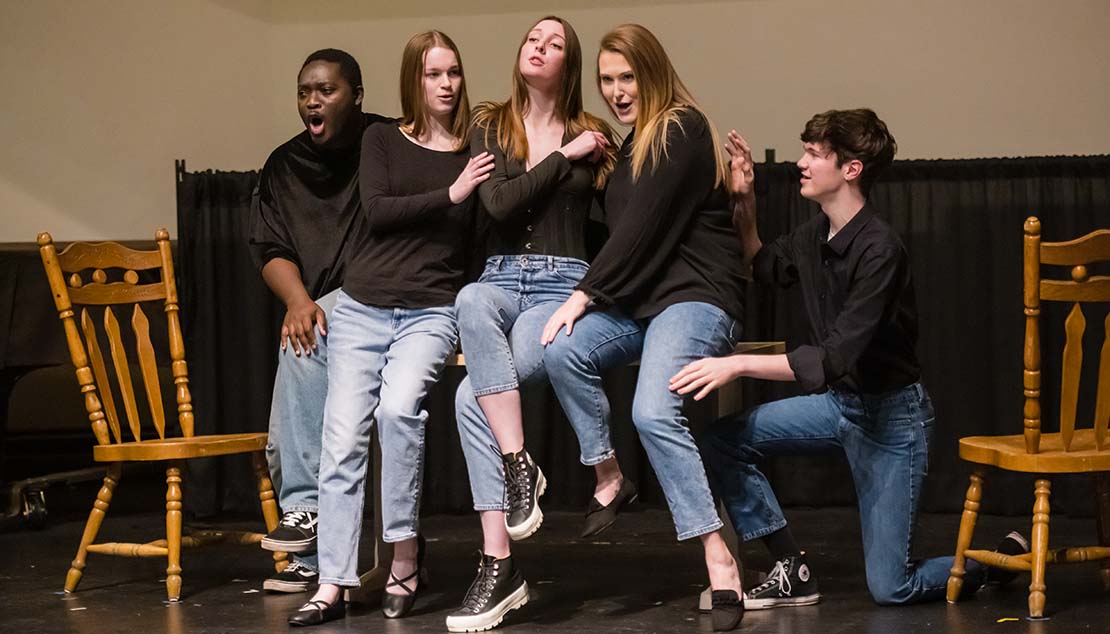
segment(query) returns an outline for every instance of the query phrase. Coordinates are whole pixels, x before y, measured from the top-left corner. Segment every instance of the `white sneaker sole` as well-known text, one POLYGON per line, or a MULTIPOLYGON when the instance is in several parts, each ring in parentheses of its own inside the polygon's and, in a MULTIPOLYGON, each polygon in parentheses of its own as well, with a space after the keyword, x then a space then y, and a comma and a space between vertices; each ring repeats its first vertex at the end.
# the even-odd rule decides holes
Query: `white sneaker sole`
POLYGON ((537 469, 537 491, 535 503, 533 507, 533 511, 526 521, 515 527, 510 527, 506 523, 506 529, 510 537, 514 541, 521 541, 533 535, 540 527, 543 521, 543 514, 539 504, 539 498, 542 497, 546 489, 546 480, 541 470, 537 469))
POLYGON ((477 632, 489 630, 500 624, 507 613, 523 606, 529 601, 528 585, 526 582, 498 605, 492 608, 486 613, 472 616, 458 617, 447 617, 446 625, 449 632, 477 632))
POLYGON ((307 592, 312 584, 308 581, 298 582, 291 582, 273 579, 266 579, 263 584, 263 590, 270 592, 293 593, 307 592))
POLYGON ((780 607, 794 607, 812 605, 817 604, 821 598, 820 593, 796 597, 789 597, 758 599, 752 599, 745 596, 744 607, 747 610, 757 610, 770 609, 780 607))
POLYGON ((315 538, 293 542, 285 541, 277 541, 264 537, 260 543, 261 548, 270 551, 292 553, 298 553, 315 550, 316 542, 315 538))

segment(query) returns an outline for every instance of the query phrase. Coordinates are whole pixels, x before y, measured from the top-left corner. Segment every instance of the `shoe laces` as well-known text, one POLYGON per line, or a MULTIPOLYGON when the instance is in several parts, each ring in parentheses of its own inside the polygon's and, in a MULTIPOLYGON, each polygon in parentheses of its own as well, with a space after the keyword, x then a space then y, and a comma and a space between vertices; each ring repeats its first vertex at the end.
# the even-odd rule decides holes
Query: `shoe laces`
POLYGON ((531 478, 528 465, 524 454, 522 453, 506 465, 506 491, 508 499, 509 512, 526 509, 530 501, 531 478))
POLYGON ((783 560, 778 560, 765 581, 752 591, 752 595, 777 585, 782 592, 786 595, 790 595, 792 589, 792 585, 783 560))
POLYGON ((478 568, 478 575, 467 591, 462 604, 462 609, 474 613, 478 613, 488 600, 497 581, 497 562, 486 563, 482 562, 478 568))
POLYGON ((301 527, 311 528, 315 524, 313 514, 307 511, 292 511, 284 514, 280 523, 284 526, 296 528, 301 527))

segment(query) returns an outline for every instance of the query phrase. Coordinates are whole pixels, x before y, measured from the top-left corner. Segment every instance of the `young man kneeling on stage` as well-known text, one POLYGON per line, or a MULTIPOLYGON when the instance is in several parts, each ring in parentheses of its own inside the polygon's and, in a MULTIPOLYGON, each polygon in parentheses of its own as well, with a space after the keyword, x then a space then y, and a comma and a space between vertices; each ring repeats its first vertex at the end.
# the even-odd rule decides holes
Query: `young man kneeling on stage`
MULTIPOLYGON (((858 499, 868 587, 874 600, 881 605, 901 605, 943 598, 953 557, 911 561, 911 544, 916 512, 928 465, 928 449, 934 426, 934 409, 920 378, 920 368, 915 352, 918 330, 910 263, 901 239, 868 202, 869 189, 881 171, 892 163, 897 147, 885 124, 869 109, 824 112, 811 118, 802 134, 801 195, 820 204, 822 212, 766 246, 758 236, 750 148, 734 130, 729 136, 730 178, 734 223, 757 282, 785 288, 799 285, 810 324, 809 343, 782 355, 739 355, 702 359, 688 365, 671 379, 671 390, 699 398, 741 376, 800 383, 810 394, 771 402, 716 422, 705 434, 702 447, 705 463, 735 527, 744 540, 761 539, 777 561, 765 583, 746 592, 747 609, 815 604, 820 599, 817 581, 792 535, 770 485, 757 464, 769 455, 839 453, 848 459, 858 499)), ((1007 582, 1015 575, 969 561, 965 587, 970 592, 988 582, 1007 582)), ((1028 542, 1017 533, 1010 533, 999 547, 1004 553, 1028 552, 1028 542)))

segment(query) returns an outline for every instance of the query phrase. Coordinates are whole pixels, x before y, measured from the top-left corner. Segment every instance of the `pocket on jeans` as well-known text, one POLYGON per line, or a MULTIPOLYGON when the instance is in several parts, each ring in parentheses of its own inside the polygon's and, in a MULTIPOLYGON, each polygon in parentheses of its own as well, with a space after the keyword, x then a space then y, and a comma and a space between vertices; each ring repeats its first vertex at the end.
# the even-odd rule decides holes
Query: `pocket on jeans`
POLYGON ((570 265, 562 265, 553 269, 553 273, 558 277, 572 284, 577 285, 585 275, 588 269, 586 266, 570 265))

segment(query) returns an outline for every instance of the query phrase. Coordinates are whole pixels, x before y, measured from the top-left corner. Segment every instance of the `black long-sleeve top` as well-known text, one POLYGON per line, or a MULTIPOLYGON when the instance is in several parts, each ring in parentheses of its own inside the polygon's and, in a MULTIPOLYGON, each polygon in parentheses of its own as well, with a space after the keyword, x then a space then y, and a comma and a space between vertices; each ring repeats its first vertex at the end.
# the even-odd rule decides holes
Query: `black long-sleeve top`
POLYGON ((364 132, 359 173, 360 192, 366 216, 364 229, 349 261, 343 291, 362 304, 386 308, 424 308, 453 304, 455 295, 464 282, 468 248, 473 228, 473 195, 457 205, 451 202, 448 190, 468 163, 469 155, 466 149, 457 152, 426 149, 406 137, 394 123, 373 125, 364 132))
MULTIPOLYGON (((586 241, 586 224, 595 192, 593 188, 594 172, 586 161, 571 162, 560 152, 553 152, 529 170, 523 161, 505 155, 497 143, 497 126, 493 123, 488 129, 476 128, 471 137, 471 154, 475 156, 488 151, 494 156, 495 167, 488 180, 479 185, 478 190, 482 206, 492 219, 487 251, 493 255, 535 254, 577 258, 584 261, 588 260, 586 241)), ((563 143, 570 141, 565 133, 563 143)))
POLYGON ((358 129, 351 146, 337 150, 329 150, 313 144, 307 129, 277 148, 271 153, 260 174, 258 185, 252 197, 252 213, 248 246, 252 259, 260 270, 273 258, 291 260, 299 267, 303 283, 310 297, 317 299, 342 285, 347 260, 356 243, 362 222, 358 178, 360 151, 358 140, 366 126, 391 120, 379 115, 361 113, 363 127, 358 129))
POLYGON ((635 130, 626 138, 604 195, 604 207, 610 236, 578 287, 600 305, 615 305, 634 319, 653 317, 669 306, 681 302, 704 302, 717 306, 736 319, 743 319, 743 286, 740 247, 732 227, 728 195, 722 187, 716 185, 716 156, 707 120, 698 112, 686 109, 679 114, 678 125, 672 124, 667 133, 667 153, 656 166, 646 163, 636 183, 632 181, 631 148, 635 130))
POLYGON ((829 219, 823 212, 762 248, 753 258, 753 274, 758 281, 787 288, 799 283, 810 326, 810 342, 787 353, 789 363, 802 387, 814 393, 830 387, 852 392, 879 393, 907 386, 919 380, 920 368, 915 352, 918 331, 916 306, 907 251, 896 232, 867 204, 829 240, 829 219))

